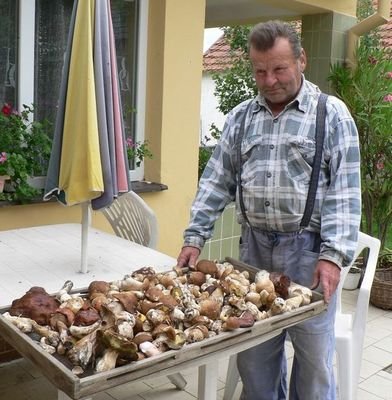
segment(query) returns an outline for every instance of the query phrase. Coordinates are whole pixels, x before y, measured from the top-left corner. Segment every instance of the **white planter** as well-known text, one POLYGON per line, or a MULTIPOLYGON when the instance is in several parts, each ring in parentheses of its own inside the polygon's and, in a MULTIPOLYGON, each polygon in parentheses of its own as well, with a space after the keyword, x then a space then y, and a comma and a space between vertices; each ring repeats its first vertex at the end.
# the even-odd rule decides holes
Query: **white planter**
POLYGON ((43 189, 45 188, 46 176, 37 176, 33 177, 28 177, 27 182, 29 185, 36 189, 43 189))
POLYGON ((361 276, 360 270, 357 272, 348 272, 348 273, 345 280, 343 284, 343 289, 350 290, 354 290, 358 288, 358 286, 361 276))

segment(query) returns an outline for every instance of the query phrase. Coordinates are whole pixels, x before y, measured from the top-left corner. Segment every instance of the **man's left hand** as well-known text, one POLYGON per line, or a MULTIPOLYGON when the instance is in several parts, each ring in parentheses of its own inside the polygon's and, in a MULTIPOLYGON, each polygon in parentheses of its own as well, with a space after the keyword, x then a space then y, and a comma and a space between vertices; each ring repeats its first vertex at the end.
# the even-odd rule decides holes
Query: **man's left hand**
POLYGON ((321 284, 322 290, 323 288, 324 301, 328 304, 338 285, 340 280, 340 268, 334 263, 330 261, 324 260, 318 260, 314 274, 313 283, 311 289, 314 289, 321 284))

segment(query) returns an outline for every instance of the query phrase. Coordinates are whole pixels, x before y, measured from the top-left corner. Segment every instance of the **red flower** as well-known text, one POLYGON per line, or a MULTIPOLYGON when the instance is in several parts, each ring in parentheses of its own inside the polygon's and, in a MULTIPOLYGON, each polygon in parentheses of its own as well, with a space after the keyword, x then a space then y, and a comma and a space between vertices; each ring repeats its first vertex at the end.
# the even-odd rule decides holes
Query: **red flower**
POLYGON ((390 71, 386 73, 386 78, 391 79, 392 79, 392 71, 390 71))
POLYGON ((10 104, 6 103, 5 103, 1 110, 2 113, 7 116, 11 115, 12 111, 12 106, 10 104))

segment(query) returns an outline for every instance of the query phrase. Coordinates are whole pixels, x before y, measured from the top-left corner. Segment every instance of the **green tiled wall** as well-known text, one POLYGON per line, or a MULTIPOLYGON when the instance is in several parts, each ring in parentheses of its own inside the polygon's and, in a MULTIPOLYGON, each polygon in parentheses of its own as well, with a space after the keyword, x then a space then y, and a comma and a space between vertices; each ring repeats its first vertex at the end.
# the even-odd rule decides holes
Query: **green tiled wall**
POLYGON ((327 78, 330 72, 330 66, 338 62, 340 63, 345 61, 346 36, 347 30, 357 22, 355 18, 335 13, 328 13, 324 14, 320 14, 304 16, 302 20, 302 30, 303 46, 307 55, 307 67, 305 71, 306 78, 319 86, 324 92, 331 92, 327 78))
POLYGON ((238 259, 239 255, 239 240, 241 232, 241 226, 236 222, 235 207, 234 202, 228 206, 226 208, 215 224, 213 236, 211 239, 207 241, 200 256, 202 258, 221 261, 228 256, 238 259))

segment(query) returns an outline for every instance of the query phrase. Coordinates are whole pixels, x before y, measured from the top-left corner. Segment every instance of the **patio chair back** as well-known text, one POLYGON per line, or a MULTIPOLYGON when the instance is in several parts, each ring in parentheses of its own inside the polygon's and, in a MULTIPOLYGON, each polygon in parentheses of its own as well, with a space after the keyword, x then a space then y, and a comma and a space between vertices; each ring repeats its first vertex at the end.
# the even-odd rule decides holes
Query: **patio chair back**
POLYGON ((357 399, 357 389, 360 377, 360 371, 368 311, 371 288, 376 268, 380 247, 380 240, 361 232, 359 234, 357 249, 355 253, 354 260, 362 253, 364 249, 369 249, 364 267, 364 271, 355 306, 354 313, 343 313, 342 308, 342 291, 343 285, 348 273, 349 268, 342 269, 341 278, 337 291, 337 308, 335 322, 336 352, 337 356, 338 384, 339 400, 353 400, 357 399))
POLYGON ((158 226, 156 217, 154 212, 139 195, 131 191, 120 196, 113 202, 111 206, 101 210, 110 224, 115 234, 118 236, 150 248, 156 249, 158 237, 158 226))

